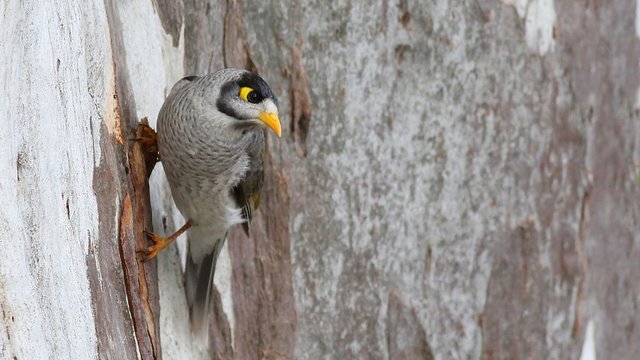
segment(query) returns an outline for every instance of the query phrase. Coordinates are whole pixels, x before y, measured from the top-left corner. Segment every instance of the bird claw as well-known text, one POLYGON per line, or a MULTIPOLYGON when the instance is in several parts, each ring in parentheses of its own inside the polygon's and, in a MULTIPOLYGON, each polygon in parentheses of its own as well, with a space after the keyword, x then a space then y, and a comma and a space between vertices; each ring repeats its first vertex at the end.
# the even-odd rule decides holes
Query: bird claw
POLYGON ((154 244, 146 248, 136 251, 143 256, 143 261, 147 261, 152 259, 156 257, 160 251, 164 249, 168 245, 172 242, 168 238, 159 236, 154 233, 145 230, 144 232, 146 236, 149 240, 153 241, 154 244))
POLYGON ((146 151, 157 151, 157 135, 155 131, 148 125, 140 123, 136 132, 138 136, 130 140, 132 140, 141 142, 146 151))
POLYGON ((167 237, 158 236, 156 234, 146 230, 144 230, 145 235, 151 240, 154 244, 144 249, 136 251, 143 255, 144 257, 143 261, 147 261, 156 257, 158 253, 169 245, 175 240, 183 233, 192 226, 191 221, 187 221, 180 229, 173 234, 167 237))
POLYGON ((159 160, 159 156, 157 140, 157 133, 149 126, 146 118, 143 118, 139 124, 133 137, 128 140, 138 143, 143 155, 146 168, 147 177, 150 175, 155 165, 159 160))

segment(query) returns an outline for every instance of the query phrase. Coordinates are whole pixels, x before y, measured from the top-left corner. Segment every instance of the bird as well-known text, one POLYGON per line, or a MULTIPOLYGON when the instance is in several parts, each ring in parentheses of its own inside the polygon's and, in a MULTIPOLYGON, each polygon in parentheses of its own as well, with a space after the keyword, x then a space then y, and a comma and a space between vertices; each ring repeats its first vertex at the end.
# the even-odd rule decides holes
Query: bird
POLYGON ((157 120, 157 142, 160 160, 167 177, 175 204, 187 222, 174 233, 165 237, 150 232, 146 234, 153 244, 142 251, 145 261, 153 258, 182 234, 188 230, 187 261, 185 271, 185 287, 192 332, 207 337, 208 311, 216 262, 231 226, 239 223, 248 237, 252 217, 260 202, 260 193, 264 180, 263 163, 266 143, 265 130, 270 129, 280 138, 282 132, 278 112, 278 102, 274 93, 265 80, 257 74, 246 70, 227 68, 202 76, 187 76, 177 82, 172 88, 160 110, 157 120))

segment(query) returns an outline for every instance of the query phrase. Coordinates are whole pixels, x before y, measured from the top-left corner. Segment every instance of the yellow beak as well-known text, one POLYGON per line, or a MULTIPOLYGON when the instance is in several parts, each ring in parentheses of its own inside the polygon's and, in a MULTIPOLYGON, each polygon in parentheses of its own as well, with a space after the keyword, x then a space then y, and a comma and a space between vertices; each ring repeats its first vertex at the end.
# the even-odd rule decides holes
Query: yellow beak
POLYGON ((278 137, 281 137, 281 126, 279 118, 277 114, 278 113, 272 112, 273 113, 260 112, 259 119, 265 123, 269 128, 271 128, 278 137))

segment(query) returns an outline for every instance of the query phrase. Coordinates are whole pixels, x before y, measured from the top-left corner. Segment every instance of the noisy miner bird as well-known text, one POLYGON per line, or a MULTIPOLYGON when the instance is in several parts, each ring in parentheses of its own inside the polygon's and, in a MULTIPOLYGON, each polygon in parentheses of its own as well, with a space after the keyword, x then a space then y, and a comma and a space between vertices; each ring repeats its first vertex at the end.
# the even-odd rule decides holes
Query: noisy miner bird
POLYGON ((228 229, 232 225, 241 223, 247 235, 252 216, 260 201, 260 191, 263 184, 263 156, 265 149, 264 127, 271 128, 277 136, 281 137, 281 126, 278 115, 277 100, 270 87, 260 76, 245 70, 227 68, 202 77, 194 76, 185 77, 175 84, 160 111, 157 124, 159 154, 176 204, 187 222, 175 233, 167 237, 148 234, 154 244, 143 251, 146 260, 153 258, 185 231, 189 230, 187 263, 185 271, 187 300, 190 308, 190 317, 193 332, 201 335, 206 328, 211 291, 216 261, 225 241, 228 229))

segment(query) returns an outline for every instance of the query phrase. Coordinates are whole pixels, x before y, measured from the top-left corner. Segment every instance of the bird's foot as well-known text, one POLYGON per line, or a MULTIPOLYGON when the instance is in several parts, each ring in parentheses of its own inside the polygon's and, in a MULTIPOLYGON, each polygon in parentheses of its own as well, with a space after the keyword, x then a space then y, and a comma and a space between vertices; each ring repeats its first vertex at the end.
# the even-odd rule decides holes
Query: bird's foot
POLYGON ((159 155, 157 141, 157 133, 149 126, 147 118, 145 117, 139 123, 135 133, 135 137, 130 140, 139 142, 141 150, 143 154, 145 163, 147 170, 147 176, 149 176, 155 165, 159 160, 159 155))
POLYGON ((145 231, 145 234, 154 244, 144 249, 138 251, 143 257, 143 261, 147 261, 152 259, 156 257, 160 251, 167 247, 174 240, 170 237, 162 237, 158 235, 151 232, 145 231))
POLYGON ((137 136, 135 140, 140 141, 145 152, 157 152, 157 134, 148 124, 148 120, 147 122, 145 117, 138 125, 138 128, 136 132, 136 136, 137 136))
POLYGON ((173 234, 167 237, 162 237, 149 231, 145 231, 145 234, 154 244, 144 249, 137 251, 143 255, 143 261, 146 261, 155 258, 159 252, 165 248, 174 241, 182 234, 189 229, 192 225, 191 221, 187 221, 184 225, 173 234))

